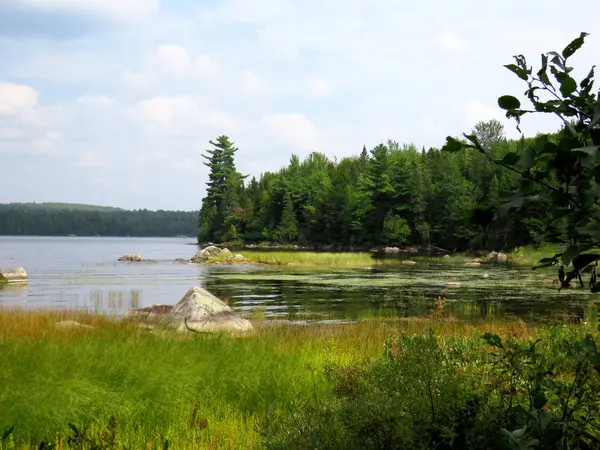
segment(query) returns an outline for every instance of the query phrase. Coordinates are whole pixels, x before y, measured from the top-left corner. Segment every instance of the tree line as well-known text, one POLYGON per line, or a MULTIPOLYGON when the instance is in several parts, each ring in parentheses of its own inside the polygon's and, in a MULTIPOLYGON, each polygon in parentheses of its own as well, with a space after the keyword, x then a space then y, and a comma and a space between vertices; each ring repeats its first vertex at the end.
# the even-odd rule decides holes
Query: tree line
POLYGON ((32 206, 24 205, 6 204, 0 206, 0 235, 25 235, 58 236, 76 235, 81 236, 121 236, 156 237, 195 236, 197 228, 197 212, 174 211, 124 210, 105 208, 95 210, 91 207, 84 208, 54 207, 45 208, 39 205, 32 206))
MULTIPOLYGON (((452 153, 433 148, 427 150, 389 140, 368 150, 364 146, 360 154, 336 160, 318 152, 312 152, 303 160, 292 154, 289 164, 276 172, 268 172, 249 180, 236 169, 234 156, 238 150, 227 136, 220 136, 204 157, 210 170, 207 192, 200 211, 198 237, 200 242, 214 241, 219 242, 242 241, 248 243, 271 242, 324 246, 329 245, 347 248, 392 245, 433 245, 450 249, 483 248, 503 248, 543 242, 548 213, 545 208, 521 207, 506 212, 501 210, 504 193, 517 189, 520 180, 514 173, 493 163, 484 155, 466 152, 452 153)), ((493 158, 501 158, 507 154, 521 154, 533 139, 510 140, 505 137, 503 127, 498 121, 479 122, 471 132, 489 151, 493 158)))

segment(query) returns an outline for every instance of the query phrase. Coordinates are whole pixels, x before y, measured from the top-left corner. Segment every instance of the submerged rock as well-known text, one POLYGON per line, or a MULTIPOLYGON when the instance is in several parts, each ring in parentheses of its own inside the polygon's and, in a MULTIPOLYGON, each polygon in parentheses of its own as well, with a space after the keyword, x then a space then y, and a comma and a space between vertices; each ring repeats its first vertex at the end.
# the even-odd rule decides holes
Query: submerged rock
POLYGON ((136 308, 129 311, 125 317, 134 320, 166 326, 179 331, 209 332, 228 331, 247 331, 253 328, 251 323, 247 320, 242 318, 221 300, 206 290, 198 287, 192 287, 176 305, 155 305, 145 308, 136 308))
POLYGON ((142 259, 141 255, 137 254, 127 254, 118 258, 118 261, 138 262, 140 262, 143 260, 142 259))
POLYGON ((479 262, 468 262, 464 264, 467 267, 477 267, 481 266, 481 263, 479 262))
POLYGON ((8 285, 17 284, 24 284, 28 283, 28 277, 26 272, 24 268, 20 267, 13 269, 8 269, 0 270, 0 285, 5 284, 10 284, 8 285))
POLYGON ((417 264, 417 262, 410 260, 405 260, 401 261, 401 264, 406 265, 413 266, 417 264))
POLYGON ((176 263, 189 263, 191 262, 190 259, 182 258, 178 258, 173 261, 176 263))

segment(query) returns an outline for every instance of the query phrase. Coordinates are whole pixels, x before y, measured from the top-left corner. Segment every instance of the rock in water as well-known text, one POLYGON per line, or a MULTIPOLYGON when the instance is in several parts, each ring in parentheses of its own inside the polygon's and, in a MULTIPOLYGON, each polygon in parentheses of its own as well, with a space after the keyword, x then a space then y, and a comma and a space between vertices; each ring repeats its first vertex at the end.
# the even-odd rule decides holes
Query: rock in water
POLYGON ((405 260, 401 261, 401 264, 406 265, 413 266, 417 264, 415 261, 409 260, 405 260))
POLYGON ((141 255, 135 254, 126 254, 128 255, 124 255, 119 258, 118 257, 118 261, 123 261, 138 262, 142 261, 142 259, 141 255))
POLYGON ((493 251, 487 255, 486 259, 491 262, 502 263, 504 263, 508 261, 508 256, 505 254, 501 252, 497 252, 493 251))
POLYGON ((160 325, 164 325, 174 328, 178 331, 215 332, 222 331, 247 331, 253 328, 251 323, 247 320, 242 318, 221 300, 206 290, 198 287, 192 287, 176 305, 155 305, 151 307, 131 309, 124 317, 160 325))
POLYGON ((24 284, 28 283, 27 272, 21 267, 14 269, 10 269, 0 270, 0 285, 5 284, 24 284))

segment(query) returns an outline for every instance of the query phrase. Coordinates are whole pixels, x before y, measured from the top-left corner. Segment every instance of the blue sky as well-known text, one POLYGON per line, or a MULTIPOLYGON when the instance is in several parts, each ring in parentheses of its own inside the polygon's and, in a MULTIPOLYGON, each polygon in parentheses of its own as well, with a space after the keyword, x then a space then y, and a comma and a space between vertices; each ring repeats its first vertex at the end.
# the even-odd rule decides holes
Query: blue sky
MULTIPOLYGON (((502 94, 521 95, 526 87, 502 66, 511 62, 512 55, 522 53, 537 67, 541 52, 561 49, 582 31, 592 33, 573 63, 584 72, 600 60, 600 34, 595 34, 600 4, 592 0, 578 1, 577 20, 564 20, 571 12, 558 0, 544 0, 491 2, 484 8, 482 2, 429 0, 408 3, 397 0, 212 0, 7 0, 0 3, 0 202, 27 201, 54 201, 89 203, 134 208, 193 210, 199 208, 208 172, 200 156, 218 134, 226 134, 238 145, 237 163, 239 171, 255 175, 284 166, 293 152, 303 157, 313 150, 341 158, 390 139, 420 146, 441 146, 447 136, 469 131, 477 121, 496 118, 504 122, 508 136, 516 136, 513 123, 505 121, 495 101, 502 94)), ((528 135, 557 128, 556 119, 524 119, 523 131, 528 135)))

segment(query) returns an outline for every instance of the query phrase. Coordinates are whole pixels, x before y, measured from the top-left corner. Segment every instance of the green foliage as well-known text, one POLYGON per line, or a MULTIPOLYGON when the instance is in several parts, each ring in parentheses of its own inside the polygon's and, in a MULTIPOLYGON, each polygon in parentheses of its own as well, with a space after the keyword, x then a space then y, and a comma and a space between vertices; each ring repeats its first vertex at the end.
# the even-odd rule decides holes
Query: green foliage
MULTIPOLYGON (((293 154, 288 165, 275 173, 267 172, 245 184, 234 178, 223 185, 222 191, 212 190, 203 201, 198 238, 202 241, 223 241, 232 223, 235 227, 238 237, 247 243, 269 242, 306 244, 319 247, 364 248, 394 244, 426 245, 431 244, 450 249, 465 249, 471 247, 511 248, 540 241, 540 227, 549 212, 544 209, 519 210, 504 217, 496 215, 502 191, 519 187, 512 176, 483 157, 444 153, 436 149, 420 150, 411 145, 402 146, 393 140, 367 151, 365 147, 360 155, 332 161, 321 153, 313 152, 303 160, 293 154), (482 207, 494 212, 494 220, 483 223, 474 217, 482 207), (222 192, 221 210, 216 204, 222 192)), ((477 123, 474 131, 496 157, 519 151, 518 143, 504 138, 502 126, 496 121, 477 123)))
POLYGON ((406 220, 399 215, 395 215, 390 212, 385 216, 383 227, 383 233, 384 239, 390 243, 399 244, 406 242, 407 239, 411 232, 411 231, 406 220))
MULTIPOLYGON (((568 246, 560 256, 559 278, 563 287, 568 287, 571 280, 579 276, 579 270, 584 268, 573 265, 579 255, 597 245, 600 240, 600 160, 598 153, 600 146, 600 100, 592 90, 594 82, 594 66, 579 83, 572 77, 573 71, 569 59, 584 43, 587 33, 582 33, 559 53, 554 51, 542 55, 540 68, 536 73, 523 55, 515 56, 515 63, 504 66, 527 83, 526 96, 534 109, 524 109, 518 99, 507 94, 498 99, 499 106, 506 111, 506 117, 515 119, 519 130, 521 117, 527 114, 553 114, 562 120, 563 128, 555 135, 542 134, 528 141, 522 140, 522 152, 510 152, 499 158, 490 151, 475 134, 465 135, 466 142, 448 136, 444 151, 455 152, 464 149, 474 149, 499 165, 515 173, 519 178, 519 184, 503 205, 505 211, 512 208, 545 209, 551 213, 547 220, 544 233, 537 232, 538 240, 562 241, 568 246), (565 270, 570 264, 574 268, 565 277, 565 270)), ((596 278, 594 272, 589 286, 594 289, 596 278)))
POLYGON ((470 338, 441 338, 432 333, 411 336, 404 334, 393 336, 386 342, 383 355, 378 358, 348 365, 328 365, 324 371, 336 399, 318 404, 300 405, 287 415, 278 414, 278 421, 267 415, 262 426, 263 439, 269 448, 376 449, 386 448, 501 449, 537 448, 542 449, 577 448, 596 448, 600 442, 600 381, 596 341, 590 336, 581 339, 575 334, 555 327, 547 340, 503 340, 497 335, 488 333, 470 338))
POLYGON ((221 135, 214 141, 208 141, 215 148, 207 150, 202 156, 208 161, 203 163, 210 168, 209 179, 205 197, 202 201, 202 206, 200 210, 198 226, 198 237, 200 241, 237 239, 237 230, 243 228, 244 211, 242 207, 241 195, 243 190, 243 181, 246 177, 236 171, 234 159, 237 149, 227 136, 221 135), (235 238, 231 237, 231 231, 235 231, 235 238))
POLYGON ((62 209, 56 205, 50 208, 9 205, 0 205, 0 235, 68 236, 73 234, 80 236, 136 236, 140 237, 161 236, 167 237, 184 236, 194 236, 197 224, 197 213, 180 211, 157 211, 139 210, 129 211, 109 208, 100 210, 75 208, 62 209))

